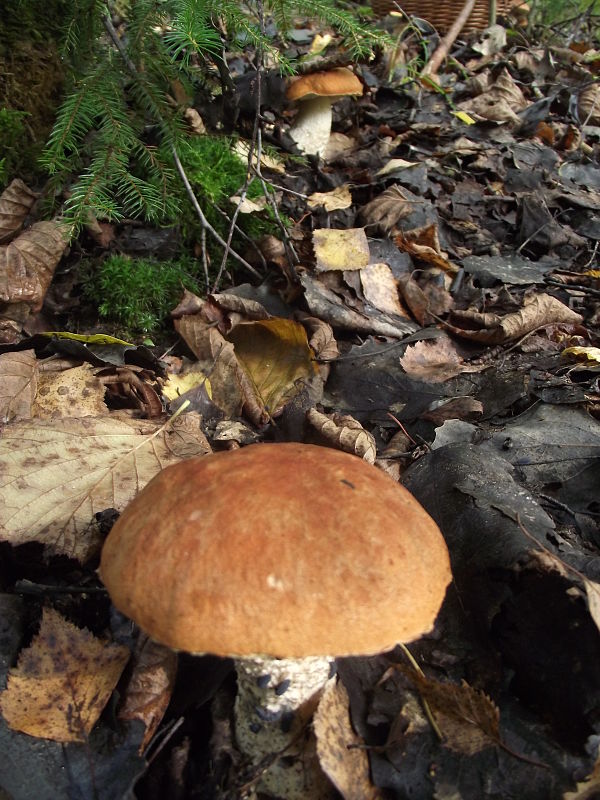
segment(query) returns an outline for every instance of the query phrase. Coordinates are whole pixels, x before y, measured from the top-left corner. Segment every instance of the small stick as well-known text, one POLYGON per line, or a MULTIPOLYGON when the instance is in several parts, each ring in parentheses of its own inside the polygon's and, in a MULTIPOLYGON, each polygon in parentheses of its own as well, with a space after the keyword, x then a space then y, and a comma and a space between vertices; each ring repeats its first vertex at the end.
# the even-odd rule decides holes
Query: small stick
POLYGON ((421 77, 430 76, 435 75, 444 60, 447 56, 451 47, 466 23, 475 5, 475 0, 466 0, 466 1, 460 13, 434 53, 429 61, 425 66, 421 73, 421 77))

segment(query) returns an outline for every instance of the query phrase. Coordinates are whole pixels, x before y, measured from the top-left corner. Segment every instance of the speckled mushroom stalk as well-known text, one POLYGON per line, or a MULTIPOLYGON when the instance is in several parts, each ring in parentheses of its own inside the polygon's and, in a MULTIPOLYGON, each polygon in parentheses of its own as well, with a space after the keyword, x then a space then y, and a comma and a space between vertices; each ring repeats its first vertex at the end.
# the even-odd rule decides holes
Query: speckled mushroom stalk
POLYGON ((311 716, 321 691, 332 672, 333 659, 325 657, 309 657, 301 659, 276 659, 256 656, 235 660, 238 684, 238 692, 235 705, 235 733, 238 746, 251 763, 257 765, 265 758, 265 754, 281 754, 264 773, 259 784, 260 791, 290 800, 314 800, 331 795, 331 787, 315 764, 307 763, 303 730, 311 716))

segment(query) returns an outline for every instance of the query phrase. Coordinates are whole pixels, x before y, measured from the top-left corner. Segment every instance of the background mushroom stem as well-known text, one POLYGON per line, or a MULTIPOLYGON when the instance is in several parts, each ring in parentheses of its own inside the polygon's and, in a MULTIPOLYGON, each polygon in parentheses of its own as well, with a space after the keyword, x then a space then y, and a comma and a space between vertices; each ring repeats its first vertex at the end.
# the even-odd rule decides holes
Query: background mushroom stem
POLYGON ((314 746, 303 733, 318 701, 319 694, 331 674, 333 659, 326 657, 309 657, 301 659, 275 659, 255 656, 236 660, 238 687, 235 708, 235 727, 238 746, 251 764, 258 765, 270 756, 275 758, 260 780, 259 789, 262 793, 290 800, 315 800, 331 796, 331 785, 320 769, 316 757, 314 746))
POLYGON ((289 132, 301 152, 308 154, 319 154, 323 155, 329 141, 332 124, 332 97, 314 97, 302 101, 298 114, 289 132))

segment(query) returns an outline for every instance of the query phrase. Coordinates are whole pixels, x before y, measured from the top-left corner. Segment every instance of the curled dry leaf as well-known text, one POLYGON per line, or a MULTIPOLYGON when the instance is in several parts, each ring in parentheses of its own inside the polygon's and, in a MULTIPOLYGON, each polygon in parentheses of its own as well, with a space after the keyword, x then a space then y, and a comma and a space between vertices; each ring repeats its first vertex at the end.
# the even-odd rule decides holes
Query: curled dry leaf
POLYGON ((315 354, 316 358, 321 361, 333 361, 339 357, 339 349, 331 326, 326 322, 320 319, 301 312, 297 316, 300 321, 307 331, 309 338, 309 345, 315 354))
POLYGON ((318 229, 313 232, 313 245, 316 262, 316 269, 320 272, 332 270, 352 270, 364 268, 369 262, 369 247, 364 228, 354 228, 352 229, 318 229))
POLYGON ((171 697, 176 675, 177 663, 177 654, 171 649, 155 642, 144 636, 138 640, 133 657, 133 666, 131 674, 123 693, 123 701, 117 717, 123 720, 141 720, 145 727, 145 733, 140 746, 140 753, 144 751, 151 740, 163 717, 171 697))
POLYGON ((61 417, 76 417, 101 416, 108 412, 104 399, 105 390, 103 384, 94 374, 94 368, 87 363, 78 367, 72 367, 59 372, 42 372, 39 377, 38 389, 33 406, 32 416, 41 419, 49 419, 61 417))
POLYGON ((154 422, 101 417, 86 417, 13 423, 5 427, 0 442, 0 539, 16 545, 34 541, 43 543, 50 553, 67 555, 84 561, 98 551, 99 533, 93 524, 94 515, 110 507, 121 511, 141 488, 164 467, 183 458, 210 452, 210 446, 200 431, 189 428, 190 420, 180 418, 162 426, 154 422))
POLYGON ((457 335, 470 340, 490 344, 498 344, 515 339, 543 326, 555 323, 582 323, 582 316, 551 295, 541 293, 525 299, 523 308, 516 312, 510 313, 503 317, 493 314, 482 314, 470 311, 454 311, 451 319, 463 326, 447 325, 450 330, 457 335))
POLYGON ((9 241, 19 232, 30 210, 38 197, 38 194, 29 189, 25 183, 19 179, 14 179, 0 196, 0 244, 9 241))
POLYGON ((38 377, 37 359, 33 350, 8 352, 0 355, 0 421, 4 423, 16 418, 27 419, 32 416, 32 405, 37 391, 38 377))
POLYGON ((67 236, 64 226, 51 220, 36 223, 7 245, 0 247, 0 302, 14 304, 26 304, 35 312, 41 308, 45 294, 67 243, 67 236))
POLYGON ((364 429, 360 423, 351 416, 335 413, 328 415, 322 413, 314 408, 307 410, 306 417, 307 421, 318 433, 324 442, 329 446, 356 455, 369 463, 374 464, 376 457, 376 447, 374 437, 364 429))
POLYGON ((129 658, 129 648, 103 642, 84 629, 79 628, 67 621, 57 612, 51 609, 45 609, 39 631, 28 648, 21 652, 17 667, 10 671, 6 689, 0 697, 0 706, 4 719, 10 728, 37 737, 63 742, 85 742, 108 700, 129 658))
POLYGON ((430 265, 450 274, 458 273, 458 267, 449 260, 446 254, 441 251, 437 229, 437 225, 431 224, 424 227, 397 234, 394 238, 394 242, 399 249, 430 265))
POLYGON ((322 769, 345 800, 378 800, 381 795, 371 782, 369 775, 369 762, 367 753, 362 747, 363 741, 353 730, 350 719, 348 694, 343 684, 332 677, 326 684, 313 719, 313 726, 316 738, 317 755, 322 769))

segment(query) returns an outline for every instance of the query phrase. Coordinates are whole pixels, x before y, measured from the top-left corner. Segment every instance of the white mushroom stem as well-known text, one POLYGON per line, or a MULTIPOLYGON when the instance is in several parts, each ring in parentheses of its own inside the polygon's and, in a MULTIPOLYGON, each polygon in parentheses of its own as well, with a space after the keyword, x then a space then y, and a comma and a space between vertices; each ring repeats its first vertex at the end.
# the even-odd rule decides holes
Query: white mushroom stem
POLYGON ((274 760, 261 779, 259 788, 262 793, 291 800, 317 800, 330 794, 331 786, 319 769, 313 745, 307 749, 303 729, 312 715, 320 692, 330 676, 332 659, 325 657, 312 657, 301 659, 275 659, 256 656, 236 660, 238 691, 235 707, 236 740, 241 751, 253 765, 274 760))
POLYGON ((332 124, 332 101, 338 98, 326 97, 314 97, 300 101, 300 109, 292 127, 289 132, 301 152, 307 154, 324 154, 330 137, 332 124))

